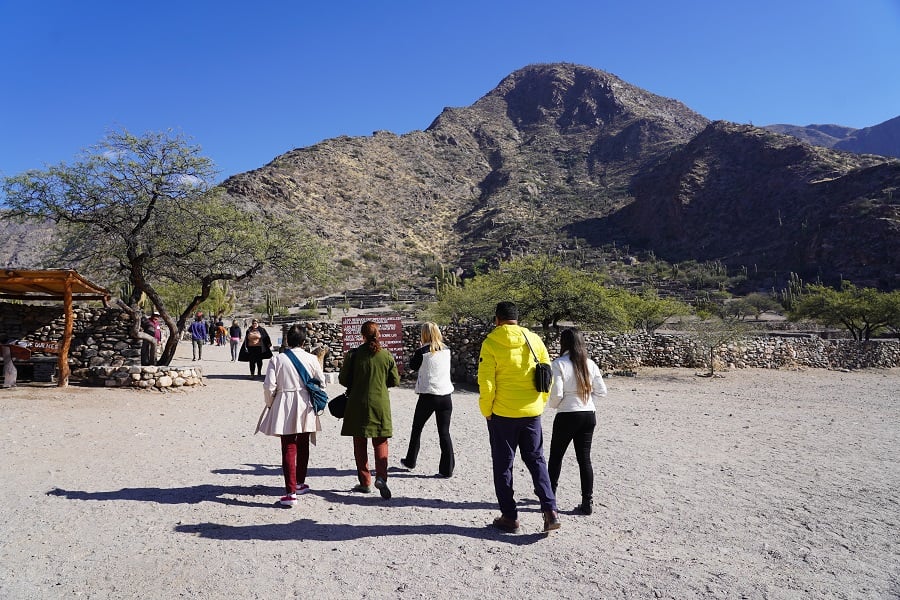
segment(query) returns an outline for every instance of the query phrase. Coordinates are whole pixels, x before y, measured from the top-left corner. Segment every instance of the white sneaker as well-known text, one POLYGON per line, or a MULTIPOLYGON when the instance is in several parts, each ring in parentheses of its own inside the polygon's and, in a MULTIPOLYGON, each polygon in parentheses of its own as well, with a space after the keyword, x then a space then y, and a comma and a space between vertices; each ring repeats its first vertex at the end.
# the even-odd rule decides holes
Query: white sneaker
POLYGON ((297 502, 297 494, 289 494, 280 498, 278 502, 280 505, 287 506, 294 506, 297 502))

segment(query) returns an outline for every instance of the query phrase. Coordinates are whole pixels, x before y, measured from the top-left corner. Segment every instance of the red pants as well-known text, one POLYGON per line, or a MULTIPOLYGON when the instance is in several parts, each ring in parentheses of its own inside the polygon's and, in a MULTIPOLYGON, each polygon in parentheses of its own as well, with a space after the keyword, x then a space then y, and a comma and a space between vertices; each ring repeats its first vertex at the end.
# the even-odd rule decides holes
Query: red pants
POLYGON ((309 459, 309 445, 310 433, 300 433, 280 436, 282 453, 282 466, 285 482, 286 494, 295 493, 299 484, 305 483, 309 459))
MULTIPOLYGON (((372 482, 368 461, 367 444, 367 438, 353 436, 354 450, 354 456, 356 462, 359 482, 363 485, 370 486, 372 482)), ((371 438, 374 452, 376 476, 385 480, 387 479, 388 457, 388 437, 379 437, 377 438, 371 438)))

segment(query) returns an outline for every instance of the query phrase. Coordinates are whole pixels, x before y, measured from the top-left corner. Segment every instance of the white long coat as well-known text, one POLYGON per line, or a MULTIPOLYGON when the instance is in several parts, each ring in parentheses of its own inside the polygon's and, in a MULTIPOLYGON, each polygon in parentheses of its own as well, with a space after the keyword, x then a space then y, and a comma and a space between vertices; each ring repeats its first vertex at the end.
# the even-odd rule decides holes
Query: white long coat
POLYGON ((306 368, 310 377, 324 381, 324 374, 318 359, 313 355, 299 348, 293 348, 278 354, 269 361, 263 385, 265 403, 270 407, 260 422, 259 431, 268 435, 281 435, 312 432, 311 441, 315 444, 315 433, 322 430, 320 421, 311 406, 308 391, 303 384, 298 373, 286 352, 292 352, 306 368))

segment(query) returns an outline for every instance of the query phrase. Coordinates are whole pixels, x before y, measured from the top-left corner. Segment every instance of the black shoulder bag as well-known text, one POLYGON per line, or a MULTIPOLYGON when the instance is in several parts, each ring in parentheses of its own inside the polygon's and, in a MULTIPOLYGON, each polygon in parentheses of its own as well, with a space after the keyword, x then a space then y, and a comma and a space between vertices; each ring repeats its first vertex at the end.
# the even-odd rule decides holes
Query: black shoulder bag
POLYGON ((536 363, 535 367, 534 384, 537 391, 542 393, 546 393, 550 391, 552 376, 552 370, 550 364, 540 362, 529 341, 526 332, 522 328, 522 332, 527 344, 536 363))

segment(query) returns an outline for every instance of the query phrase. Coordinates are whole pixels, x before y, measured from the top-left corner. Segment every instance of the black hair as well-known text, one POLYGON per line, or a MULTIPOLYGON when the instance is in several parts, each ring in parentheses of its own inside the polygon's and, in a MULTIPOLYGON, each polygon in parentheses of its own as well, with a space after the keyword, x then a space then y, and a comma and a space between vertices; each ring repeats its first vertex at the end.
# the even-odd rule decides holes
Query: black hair
POLYGON ((287 332, 286 338, 288 347, 293 348, 299 347, 303 345, 307 338, 306 328, 299 325, 292 325, 287 332))
POLYGON ((502 321, 518 321, 518 309, 515 303, 506 301, 508 302, 499 302, 496 307, 495 316, 502 321))

